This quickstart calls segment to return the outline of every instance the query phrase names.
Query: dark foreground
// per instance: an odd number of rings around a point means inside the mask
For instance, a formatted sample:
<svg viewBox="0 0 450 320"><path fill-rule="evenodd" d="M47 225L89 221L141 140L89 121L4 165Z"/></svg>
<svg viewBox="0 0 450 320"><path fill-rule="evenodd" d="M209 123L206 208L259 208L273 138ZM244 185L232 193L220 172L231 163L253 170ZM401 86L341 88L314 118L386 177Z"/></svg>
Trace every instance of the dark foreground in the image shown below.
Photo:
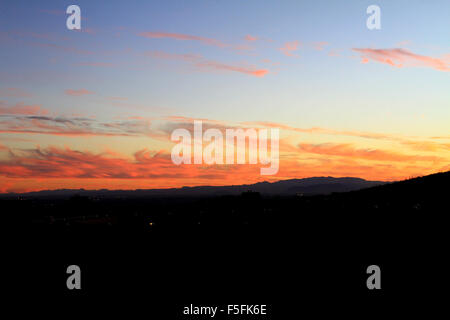
<svg viewBox="0 0 450 320"><path fill-rule="evenodd" d="M268 316L246 316L216 315L216 319L274 319L299 318L308 310L319 317L323 314L355 313L362 317L392 307L409 311L424 307L426 301L432 300L436 307L447 300L449 280L448 245L448 191L450 172L352 192L310 197L262 197L256 193L245 193L239 196L215 197L210 198L102 199L75 197L68 199L29 199L1 200L6 252L3 264L7 269L5 275L10 300L36 302L45 310L63 306L80 310L88 306L110 311L127 306L128 312L143 311L145 316L158 315L157 319L204 319L208 316L183 316L183 307L191 304L226 308L228 304L267 304ZM66 286L66 267L73 264L80 266L82 273L82 290L68 290ZM381 290L368 290L366 267L375 264L381 268Z"/></svg>

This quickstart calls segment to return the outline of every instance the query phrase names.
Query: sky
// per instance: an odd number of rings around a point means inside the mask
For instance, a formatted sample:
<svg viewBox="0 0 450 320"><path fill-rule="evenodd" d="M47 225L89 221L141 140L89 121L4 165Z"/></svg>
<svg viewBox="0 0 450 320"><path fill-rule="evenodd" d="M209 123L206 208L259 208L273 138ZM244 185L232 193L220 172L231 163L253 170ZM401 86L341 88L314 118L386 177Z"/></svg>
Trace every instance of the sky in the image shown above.
<svg viewBox="0 0 450 320"><path fill-rule="evenodd" d="M0 192L22 192L60 188L112 189L163 188L202 185L228 185L318 176L359 177L370 180L392 181L450 170L450 0L423 1L405 0L375 1L232 1L211 0L171 1L0 1ZM278 128L280 132L280 159L277 175L260 176L260 165L174 164L171 159L171 133L179 127L191 130L195 119L201 119L205 127L223 130L227 128ZM68 30L66 8L74 3L81 8L81 30ZM367 6L378 5L381 12L381 29L369 30L366 25Z"/></svg>

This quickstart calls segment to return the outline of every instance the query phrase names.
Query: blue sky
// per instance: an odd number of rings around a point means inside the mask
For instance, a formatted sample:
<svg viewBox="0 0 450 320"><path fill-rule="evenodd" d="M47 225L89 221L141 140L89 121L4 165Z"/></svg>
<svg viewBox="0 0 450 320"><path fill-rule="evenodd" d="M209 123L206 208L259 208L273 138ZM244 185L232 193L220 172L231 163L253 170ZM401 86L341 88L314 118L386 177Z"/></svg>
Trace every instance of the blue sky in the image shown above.
<svg viewBox="0 0 450 320"><path fill-rule="evenodd" d="M25 74L15 82L22 84L28 73L45 71L51 78L38 84L31 80L28 86L39 87L42 94L53 99L52 104L57 105L57 95L52 94L57 79L61 87L93 86L105 95L114 92L130 95L159 106L180 110L194 116L227 117L228 111L240 112L243 119L255 120L255 115L266 111L271 118L282 103L284 111L275 116L281 121L287 121L297 109L308 109L311 117L317 112L314 122L322 118L328 124L337 126L320 111L333 112L331 104L345 100L349 95L357 102L374 100L368 111L373 111L383 98L389 99L392 86L403 96L412 95L411 101L430 99L428 92L424 98L419 92L411 92L410 87L417 85L445 97L447 74L438 74L429 70L414 69L395 74L387 67L362 66L347 57L356 56L350 49L358 47L391 48L403 41L409 41L411 46L426 55L438 55L448 49L450 3L446 1L378 1L382 11L382 30L370 31L365 26L365 9L373 1L270 1L263 4L259 1L140 1L76 1L82 10L82 27L95 30L95 35L78 34L65 29L65 15L48 14L41 10L63 10L73 2L57 1L8 1L2 5L1 29L5 31L23 31L50 34L60 38L70 37L64 44L95 53L85 55L67 52L54 52L48 48L32 47L18 43L4 51L2 72L9 74ZM201 54L209 59L232 62L241 61L261 65L260 59L268 59L281 63L280 71L257 81L238 75L219 77L171 69L161 71L155 64L140 56L144 51L158 50L181 54L188 53ZM235 44L244 43L242 38L248 34L273 41L257 44L258 52L240 56L223 49L187 41L174 41L170 39L146 39L136 35L147 30L197 35ZM290 59L281 55L277 48L294 39L306 44L323 41L329 42L328 50L337 50L348 59L328 57L326 51L319 52L306 48L299 49L300 59ZM90 61L131 64L133 60L140 66L133 69L127 66L109 70L75 66L74 64ZM116 78L128 79L134 86L124 87ZM369 99L371 91L377 91L381 98ZM326 91L329 98L319 97L317 92ZM442 102L438 97L435 108L442 109ZM423 76L430 80L424 83L416 80ZM414 104L410 109L413 113L420 111ZM345 106L339 105L339 113L345 112ZM406 107L399 107L399 114L403 115ZM132 50L132 54L125 54L124 50ZM408 98L403 104L411 105ZM114 35L118 32L123 32L120 37ZM208 87L208 95L203 94ZM172 95L174 89L178 94Z"/></svg>

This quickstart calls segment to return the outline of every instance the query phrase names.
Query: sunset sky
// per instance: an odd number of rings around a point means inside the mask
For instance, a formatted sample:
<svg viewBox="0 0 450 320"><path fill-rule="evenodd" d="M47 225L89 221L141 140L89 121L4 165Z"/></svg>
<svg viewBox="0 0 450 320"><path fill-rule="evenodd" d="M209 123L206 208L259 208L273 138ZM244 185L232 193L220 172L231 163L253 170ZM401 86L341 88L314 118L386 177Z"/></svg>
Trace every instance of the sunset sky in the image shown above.
<svg viewBox="0 0 450 320"><path fill-rule="evenodd" d="M373 180L392 181L450 169L450 0L418 1L391 0L387 1L230 1L215 0L189 1L10 1L0 0L0 192L19 192L60 188L111 189L161 188L201 185L226 185L318 176L350 176ZM280 169L275 176L260 176L260 165L174 165L169 155L174 144L169 139L175 128L192 128L194 119L201 119L206 128L280 128ZM66 7L76 3L81 9L81 31L66 29ZM377 4L381 9L381 30L367 30L367 6Z"/></svg>

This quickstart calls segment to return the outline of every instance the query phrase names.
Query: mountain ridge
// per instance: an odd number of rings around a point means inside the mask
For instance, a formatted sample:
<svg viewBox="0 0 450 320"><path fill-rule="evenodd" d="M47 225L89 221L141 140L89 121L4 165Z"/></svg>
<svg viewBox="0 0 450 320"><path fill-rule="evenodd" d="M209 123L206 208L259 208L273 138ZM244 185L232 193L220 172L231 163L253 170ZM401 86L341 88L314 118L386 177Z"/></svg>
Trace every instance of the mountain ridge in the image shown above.
<svg viewBox="0 0 450 320"><path fill-rule="evenodd" d="M338 178L327 176L329 177L313 177L298 179L293 179L281 180L274 182L263 181L252 184L213 186L185 186L178 188L156 189L114 190L105 189L87 190L83 188L77 189L63 189L45 190L22 193L6 193L0 194L0 198L15 197L68 197L77 195L86 196L94 196L109 197L122 196L141 197L145 196L154 197L162 196L173 197L216 196L223 195L237 195L247 191L258 192L263 195L304 195L327 194L339 192L353 191L388 183L383 181L372 181L354 177L346 177Z"/></svg>

